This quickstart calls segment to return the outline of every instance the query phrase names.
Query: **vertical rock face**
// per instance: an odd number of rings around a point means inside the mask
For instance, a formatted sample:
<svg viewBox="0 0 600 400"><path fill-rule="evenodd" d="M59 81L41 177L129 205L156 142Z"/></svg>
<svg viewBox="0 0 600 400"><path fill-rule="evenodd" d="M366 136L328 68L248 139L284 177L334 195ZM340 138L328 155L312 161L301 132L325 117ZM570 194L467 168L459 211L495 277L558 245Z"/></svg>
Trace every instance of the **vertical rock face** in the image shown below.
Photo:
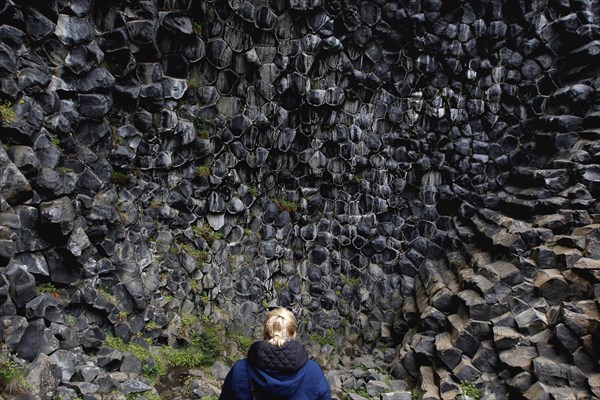
<svg viewBox="0 0 600 400"><path fill-rule="evenodd" d="M579 396L598 396L600 259L599 242L600 151L599 8L594 1L345 1L240 2L236 1L53 1L37 4L8 0L0 3L0 307L0 337L10 352L30 362L43 352L45 363L71 362L61 367L64 384L84 365L124 365L122 373L137 369L101 345L105 332L127 341L140 331L158 343L175 343L181 314L203 315L242 334L252 334L266 304L290 305L302 318L302 335L334 333L339 346L351 340L356 352L369 352L379 344L397 348L390 366L398 377L416 376L428 398L449 398L459 391L458 383L478 378L479 388L501 397L549 398L563 396L567 388ZM83 395L110 387L106 374L69 385Z"/></svg>

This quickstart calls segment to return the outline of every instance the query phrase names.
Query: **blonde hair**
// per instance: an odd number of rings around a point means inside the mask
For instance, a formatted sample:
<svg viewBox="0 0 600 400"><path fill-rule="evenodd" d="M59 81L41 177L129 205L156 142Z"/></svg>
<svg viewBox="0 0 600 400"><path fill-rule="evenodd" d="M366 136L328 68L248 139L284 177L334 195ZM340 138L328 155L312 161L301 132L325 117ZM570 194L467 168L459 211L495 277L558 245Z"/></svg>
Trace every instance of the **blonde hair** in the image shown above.
<svg viewBox="0 0 600 400"><path fill-rule="evenodd" d="M268 343L279 347L283 346L287 341L295 339L296 335L297 323L294 314L289 310L285 308L277 308L269 311L266 315L264 326L263 337Z"/></svg>

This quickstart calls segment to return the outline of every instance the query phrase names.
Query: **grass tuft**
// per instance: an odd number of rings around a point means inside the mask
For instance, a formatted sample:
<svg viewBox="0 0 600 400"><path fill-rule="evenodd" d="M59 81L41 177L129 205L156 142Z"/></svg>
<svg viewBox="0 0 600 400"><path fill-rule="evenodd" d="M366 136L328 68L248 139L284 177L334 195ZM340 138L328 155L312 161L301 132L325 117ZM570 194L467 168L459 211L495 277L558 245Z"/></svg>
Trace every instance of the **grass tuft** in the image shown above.
<svg viewBox="0 0 600 400"><path fill-rule="evenodd" d="M19 395L26 394L29 386L25 378L24 373L16 362L3 357L0 361L0 391L12 395Z"/></svg>

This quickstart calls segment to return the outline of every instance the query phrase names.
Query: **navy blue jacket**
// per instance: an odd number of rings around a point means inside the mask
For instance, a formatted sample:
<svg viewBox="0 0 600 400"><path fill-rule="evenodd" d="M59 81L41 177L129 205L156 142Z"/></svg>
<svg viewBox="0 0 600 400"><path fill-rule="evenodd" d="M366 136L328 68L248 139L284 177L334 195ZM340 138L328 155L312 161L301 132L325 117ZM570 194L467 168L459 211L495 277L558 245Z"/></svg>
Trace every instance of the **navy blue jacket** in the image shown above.
<svg viewBox="0 0 600 400"><path fill-rule="evenodd" d="M308 360L308 356L303 346L295 341L290 341L281 347L274 346L264 342L257 342L252 345L248 353L248 358L236 362L229 372L225 380L219 400L260 400L264 399L273 400L330 400L331 398L328 384L320 367L314 360Z"/></svg>

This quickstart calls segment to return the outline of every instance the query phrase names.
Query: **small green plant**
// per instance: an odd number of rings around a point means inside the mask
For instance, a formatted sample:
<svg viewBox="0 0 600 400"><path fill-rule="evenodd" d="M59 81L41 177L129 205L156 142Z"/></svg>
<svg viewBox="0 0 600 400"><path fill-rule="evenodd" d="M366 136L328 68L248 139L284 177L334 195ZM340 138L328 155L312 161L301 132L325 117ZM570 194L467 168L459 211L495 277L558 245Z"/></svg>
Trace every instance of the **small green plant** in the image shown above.
<svg viewBox="0 0 600 400"><path fill-rule="evenodd" d="M201 34L201 30L202 28L200 23L195 21L192 22L192 27L194 32L196 35L200 35Z"/></svg>
<svg viewBox="0 0 600 400"><path fill-rule="evenodd" d="M103 297L108 301L113 304L118 304L116 297L111 294L103 288L101 287L97 287L99 288L96 288L98 294Z"/></svg>
<svg viewBox="0 0 600 400"><path fill-rule="evenodd" d="M26 394L29 386L22 371L17 363L3 357L0 360L0 391L12 395Z"/></svg>
<svg viewBox="0 0 600 400"><path fill-rule="evenodd" d="M479 389L475 387L474 382L475 378L474 380L466 381L461 381L459 385L462 393L476 400L480 399L482 395L481 391Z"/></svg>
<svg viewBox="0 0 600 400"><path fill-rule="evenodd" d="M203 365L208 366L212 365L221 354L222 352L222 343L219 337L222 337L223 333L219 327L214 326L205 328L205 331L194 337L192 341L192 346L200 350L204 354L203 361Z"/></svg>
<svg viewBox="0 0 600 400"><path fill-rule="evenodd" d="M182 315L180 318L180 325L182 330L186 330L191 327L198 322L198 318L192 315L186 314L187 315Z"/></svg>
<svg viewBox="0 0 600 400"><path fill-rule="evenodd" d="M203 305L207 305L209 301L208 294L206 293L202 293L200 296L200 303Z"/></svg>
<svg viewBox="0 0 600 400"><path fill-rule="evenodd" d="M146 348L141 345L133 343L124 343L119 337L107 336L104 342L105 345L125 353L126 352L130 353L142 362L142 372L149 378L156 378L166 374L166 368L165 361L155 353L151 352L150 347Z"/></svg>
<svg viewBox="0 0 600 400"><path fill-rule="evenodd" d="M128 313L124 311L119 311L117 316L119 320L120 321L122 322L126 320L128 315Z"/></svg>
<svg viewBox="0 0 600 400"><path fill-rule="evenodd" d="M287 282L283 279L274 279L273 281L273 285L276 290L279 291L284 289L287 288Z"/></svg>
<svg viewBox="0 0 600 400"><path fill-rule="evenodd" d="M343 279L344 283L350 286L355 286L359 284L360 283L360 279L358 278L344 277Z"/></svg>
<svg viewBox="0 0 600 400"><path fill-rule="evenodd" d="M336 345L334 334L335 336L335 331L333 328L329 328L322 334L313 333L309 335L309 336L311 340L318 343L322 346L328 345L335 346L335 343Z"/></svg>
<svg viewBox="0 0 600 400"><path fill-rule="evenodd" d="M258 193L258 189L255 187L250 187L248 191L251 195L256 196Z"/></svg>
<svg viewBox="0 0 600 400"><path fill-rule="evenodd" d="M10 104L6 102L2 103L0 103L0 123L11 123L15 121L16 119L15 113L12 109Z"/></svg>
<svg viewBox="0 0 600 400"><path fill-rule="evenodd" d="M285 201L287 200L272 198L274 199L271 199L273 203L275 203L279 209L290 212L294 212L298 210L298 205L295 203L291 201Z"/></svg>
<svg viewBox="0 0 600 400"><path fill-rule="evenodd" d="M202 139L206 139L205 140L209 139L209 132L205 130L198 132L198 136Z"/></svg>
<svg viewBox="0 0 600 400"><path fill-rule="evenodd" d="M348 393L352 393L365 398L370 398L370 396L367 391L366 388L362 387L358 389L343 388L343 392Z"/></svg>
<svg viewBox="0 0 600 400"><path fill-rule="evenodd" d="M212 125L213 127L213 122L206 120L202 118L196 118L194 121L194 125L200 137L208 139L209 135L209 130ZM193 74L188 81L188 84L190 84L190 80L192 85L197 81L199 81L199 76Z"/></svg>
<svg viewBox="0 0 600 400"><path fill-rule="evenodd" d="M141 367L142 374L146 376L147 377L155 377L159 376L160 371L160 367L156 364L147 363L143 363Z"/></svg>
<svg viewBox="0 0 600 400"><path fill-rule="evenodd" d="M181 246L182 250L195 259L199 262L204 262L208 260L208 252L203 250L196 249L196 248L190 245L185 244L181 244Z"/></svg>
<svg viewBox="0 0 600 400"><path fill-rule="evenodd" d="M72 315L66 315L65 320L65 325L69 327L73 327L76 325L77 321L77 319Z"/></svg>
<svg viewBox="0 0 600 400"><path fill-rule="evenodd" d="M201 290L201 283L200 281L196 279L192 279L191 281L190 279L190 285L192 292L197 293Z"/></svg>
<svg viewBox="0 0 600 400"><path fill-rule="evenodd" d="M71 168L62 166L57 168L57 170L61 173L65 174L74 172L74 170Z"/></svg>
<svg viewBox="0 0 600 400"><path fill-rule="evenodd" d="M208 329L206 331L193 336L190 345L180 348L172 348L166 347L162 349L161 353L170 367L184 367L189 368L206 367L212 365L220 355L222 351L221 342L217 333Z"/></svg>
<svg viewBox="0 0 600 400"><path fill-rule="evenodd" d="M193 89L194 89L198 88L201 84L201 74L196 70L191 70L188 78L187 83L188 88ZM196 128L200 127L198 123L198 118L194 123L194 124Z"/></svg>
<svg viewBox="0 0 600 400"><path fill-rule="evenodd" d="M204 165L200 165L196 167L196 172L197 176L203 177L207 177L210 176L211 172L210 166Z"/></svg>
<svg viewBox="0 0 600 400"><path fill-rule="evenodd" d="M239 334L234 334L233 337L235 341L238 345L241 351L245 354L254 342L253 338L242 334L237 333Z"/></svg>
<svg viewBox="0 0 600 400"><path fill-rule="evenodd" d="M51 144L55 146L57 146L61 143L60 142L59 138L55 135L51 134L53 135L50 135L50 139L49 139Z"/></svg>
<svg viewBox="0 0 600 400"><path fill-rule="evenodd" d="M49 294L58 299L60 299L60 291L55 287L53 283L49 282L50 283L45 283L37 287L38 294L39 293L45 293Z"/></svg>
<svg viewBox="0 0 600 400"><path fill-rule="evenodd" d="M188 346L176 349L172 348L163 348L161 353L164 358L169 366L173 368L181 367L190 368L195 368L199 367L204 366L204 357L202 353L193 349Z"/></svg>
<svg viewBox="0 0 600 400"><path fill-rule="evenodd" d="M113 171L111 177L111 181L116 185L123 185L127 183L129 179L128 175L126 173L119 171Z"/></svg>
<svg viewBox="0 0 600 400"><path fill-rule="evenodd" d="M209 226L203 225L197 225L192 228L195 235L203 238L209 245L209 246L213 244L215 240L220 240L224 238L223 233L215 231Z"/></svg>
<svg viewBox="0 0 600 400"><path fill-rule="evenodd" d="M137 392L135 393L131 393L126 395L126 400L162 400L161 396L158 394L151 393L145 392Z"/></svg>
<svg viewBox="0 0 600 400"><path fill-rule="evenodd" d="M194 126L198 132L207 131L213 126L214 126L214 122L206 119L202 118L199 117L194 120Z"/></svg>
<svg viewBox="0 0 600 400"><path fill-rule="evenodd" d="M416 387L414 387L411 392L411 398L412 400L416 400L420 398L421 394L421 392L420 388Z"/></svg>

